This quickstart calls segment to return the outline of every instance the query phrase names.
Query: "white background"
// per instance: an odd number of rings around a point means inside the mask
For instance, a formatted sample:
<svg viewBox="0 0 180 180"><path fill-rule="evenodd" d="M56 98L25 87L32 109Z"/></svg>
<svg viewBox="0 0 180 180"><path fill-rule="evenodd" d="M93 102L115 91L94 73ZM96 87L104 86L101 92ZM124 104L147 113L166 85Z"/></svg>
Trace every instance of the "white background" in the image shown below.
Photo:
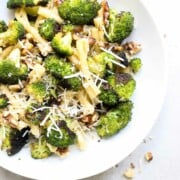
<svg viewBox="0 0 180 180"><path fill-rule="evenodd" d="M180 13L180 6L177 0L166 1L162 0L142 0L151 13L154 18L156 23L165 42L167 51L168 59L168 79L167 92L163 106L160 114L155 125L152 130L149 134L145 139L146 143L142 142L140 146L124 160L116 166L101 174L83 180L124 180L123 173L130 165L132 162L135 166L135 180L180 180L180 114L180 56L180 19L179 21ZM0 168L0 180L27 180L29 179L15 175ZM144 160L144 154L149 151L152 152L154 157L152 161L148 163Z"/></svg>

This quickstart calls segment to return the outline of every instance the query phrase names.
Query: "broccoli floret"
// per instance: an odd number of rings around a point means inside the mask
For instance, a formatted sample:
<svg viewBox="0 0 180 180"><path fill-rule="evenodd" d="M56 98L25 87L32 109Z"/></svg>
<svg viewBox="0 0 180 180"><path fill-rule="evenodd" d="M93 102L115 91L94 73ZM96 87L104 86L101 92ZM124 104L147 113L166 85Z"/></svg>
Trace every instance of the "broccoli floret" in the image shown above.
<svg viewBox="0 0 180 180"><path fill-rule="evenodd" d="M63 148L68 147L70 145L74 144L76 139L76 134L68 127L66 122L63 120L58 123L59 131L54 129L56 128L54 126L53 130L52 128L49 134L48 133L47 131L46 138L47 142L52 145L56 147Z"/></svg>
<svg viewBox="0 0 180 180"><path fill-rule="evenodd" d="M42 102L46 95L46 84L44 82L38 81L39 82L35 82L27 85L26 89L28 93L28 94L33 95L35 99L39 102Z"/></svg>
<svg viewBox="0 0 180 180"><path fill-rule="evenodd" d="M4 108L8 106L8 101L9 101L8 97L4 94L1 94L0 97L0 109L3 108Z"/></svg>
<svg viewBox="0 0 180 180"><path fill-rule="evenodd" d="M13 45L17 43L18 39L21 39L24 35L25 31L23 25L19 22L14 20L10 22L8 27L7 31L3 32L0 33L0 47L4 47L8 45Z"/></svg>
<svg viewBox="0 0 180 180"><path fill-rule="evenodd" d="M39 6L34 6L32 7L26 7L24 8L26 12L31 18L34 17L38 16L38 14Z"/></svg>
<svg viewBox="0 0 180 180"><path fill-rule="evenodd" d="M7 8L12 9L26 7L36 6L39 5L44 6L50 1L48 0L8 0L7 4Z"/></svg>
<svg viewBox="0 0 180 180"><path fill-rule="evenodd" d="M65 88L71 89L77 91L75 90L79 90L81 86L81 82L80 78L77 77L67 78L66 77L71 75L75 73L74 67L71 64L71 63L66 62L61 58L55 55L49 55L45 60L45 66L46 70L52 74L54 76L60 80L60 84Z"/></svg>
<svg viewBox="0 0 180 180"><path fill-rule="evenodd" d="M0 21L0 33L5 32L8 28L5 21L1 20Z"/></svg>
<svg viewBox="0 0 180 180"><path fill-rule="evenodd" d="M29 128L28 127L23 129L20 131L14 128L6 127L2 127L0 128L4 128L5 134L5 138L2 139L2 142L1 149L6 150L8 155L11 156L19 152L25 144L26 144L29 137L28 130L29 132Z"/></svg>
<svg viewBox="0 0 180 180"><path fill-rule="evenodd" d="M62 27L62 32L67 33L68 32L72 32L74 30L75 26L71 24L64 24Z"/></svg>
<svg viewBox="0 0 180 180"><path fill-rule="evenodd" d="M97 0L64 0L62 4L60 4L59 8L58 8L60 16L65 20L69 21L73 24L81 25L86 24L87 24L91 23L93 19L97 14L97 13L100 8L100 6Z"/></svg>
<svg viewBox="0 0 180 180"><path fill-rule="evenodd" d="M24 64L20 64L20 67L17 67L15 62L11 60L1 60L0 63L0 83L7 84L14 84L18 83L18 80L25 80L27 78L28 74L28 67Z"/></svg>
<svg viewBox="0 0 180 180"><path fill-rule="evenodd" d="M107 85L102 86L101 91L101 93L99 95L99 100L101 100L104 105L110 107L110 106L114 106L118 104L119 102L119 97L117 93L107 84Z"/></svg>
<svg viewBox="0 0 180 180"><path fill-rule="evenodd" d="M115 134L120 131L120 130L126 126L131 119L132 111L131 113L133 105L131 101L126 101L128 102L121 102L117 107L113 108L107 112L107 114L100 117L98 124L96 128L98 135L103 138L109 137Z"/></svg>
<svg viewBox="0 0 180 180"><path fill-rule="evenodd" d="M44 119L48 114L49 113L49 109L44 109L36 111L38 110L36 109L41 109L41 106L37 104L30 104L32 105L28 107L26 111L25 116L26 120L29 120L27 121L35 125L39 125Z"/></svg>
<svg viewBox="0 0 180 180"><path fill-rule="evenodd" d="M116 73L118 74L114 75L108 77L108 81L109 83L119 96L121 100L125 100L129 99L132 95L134 91L136 86L136 82L132 77L130 74L126 73Z"/></svg>
<svg viewBox="0 0 180 180"><path fill-rule="evenodd" d="M111 54L104 52L102 52L92 57L89 57L88 60L88 66L90 71L95 74L99 76L100 77L106 76L105 75L107 70L113 69L113 64L112 66L111 60L115 60L114 56L111 55Z"/></svg>
<svg viewBox="0 0 180 180"><path fill-rule="evenodd" d="M130 65L130 66L133 72L136 73L141 69L142 63L140 58L133 58L132 60L131 58Z"/></svg>
<svg viewBox="0 0 180 180"><path fill-rule="evenodd" d="M34 142L30 144L30 149L32 158L37 159L41 159L49 157L52 153L51 152L47 145L45 137L41 137L39 140Z"/></svg>
<svg viewBox="0 0 180 180"><path fill-rule="evenodd" d="M51 40L52 40L55 35L59 30L59 26L57 22L53 19L48 18L48 19L45 20L39 27L39 32L41 36L45 39L50 41Z"/></svg>
<svg viewBox="0 0 180 180"><path fill-rule="evenodd" d="M57 33L52 40L52 43L51 44L54 50L61 55L65 56L69 56L72 55L73 51L71 44L72 42L72 34L70 32L66 33L63 37L63 35L60 31L60 33Z"/></svg>
<svg viewBox="0 0 180 180"><path fill-rule="evenodd" d="M111 9L109 13L109 24L107 28L108 37L107 37L110 42L120 42L120 43L126 38L129 36L133 29L134 23L134 19L133 15L129 12L121 12L119 15L116 11Z"/></svg>

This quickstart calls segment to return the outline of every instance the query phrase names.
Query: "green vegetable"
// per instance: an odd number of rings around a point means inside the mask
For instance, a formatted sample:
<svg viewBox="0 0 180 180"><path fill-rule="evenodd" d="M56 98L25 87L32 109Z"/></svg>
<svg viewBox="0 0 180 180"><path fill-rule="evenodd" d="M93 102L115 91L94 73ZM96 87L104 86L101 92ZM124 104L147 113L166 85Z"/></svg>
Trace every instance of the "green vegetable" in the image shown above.
<svg viewBox="0 0 180 180"><path fill-rule="evenodd" d="M1 60L0 63L0 83L7 84L14 84L18 83L18 80L25 80L27 78L28 74L28 69L26 65L24 64L20 64L20 67L16 67L16 63L14 61L8 60Z"/></svg>
<svg viewBox="0 0 180 180"><path fill-rule="evenodd" d="M59 30L59 26L57 22L53 19L47 18L49 19L47 19L41 24L40 24L39 28L39 32L41 36L45 39L50 41L51 40L52 40L55 35L58 31Z"/></svg>
<svg viewBox="0 0 180 180"><path fill-rule="evenodd" d="M38 5L44 6L50 1L48 0L8 0L7 4L7 8L12 9L20 8L25 7L37 6Z"/></svg>
<svg viewBox="0 0 180 180"><path fill-rule="evenodd" d="M46 95L46 84L43 82L39 81L37 82L33 82L35 83L28 84L28 86L26 87L28 94L33 95L38 102L42 102Z"/></svg>
<svg viewBox="0 0 180 180"><path fill-rule="evenodd" d="M34 17L38 16L38 14L39 6L33 6L31 7L26 7L24 8L26 12L30 17Z"/></svg>
<svg viewBox="0 0 180 180"><path fill-rule="evenodd" d="M139 58L133 58L132 60L131 58L130 65L130 66L133 72L136 73L141 69L142 65L141 59Z"/></svg>
<svg viewBox="0 0 180 180"><path fill-rule="evenodd" d="M52 40L52 43L51 44L54 50L61 55L65 56L69 56L73 54L73 50L71 45L72 43L72 34L69 32L67 33L63 36L64 35L60 32L61 33L57 33Z"/></svg>
<svg viewBox="0 0 180 180"><path fill-rule="evenodd" d="M122 12L119 14L114 10L111 9L109 13L110 13L109 18L109 24L107 28L108 37L107 37L110 42L119 42L121 43L124 39L128 37L132 31L134 26L134 18L130 12Z"/></svg>
<svg viewBox="0 0 180 180"><path fill-rule="evenodd" d="M0 21L0 33L5 32L8 28L5 21L1 20Z"/></svg>
<svg viewBox="0 0 180 180"><path fill-rule="evenodd" d="M1 32L0 35L0 47L4 47L8 45L13 45L17 43L19 38L20 40L24 35L25 31L23 26L20 22L13 20L11 21L10 22L8 28L5 32Z"/></svg>
<svg viewBox="0 0 180 180"><path fill-rule="evenodd" d="M126 126L131 119L132 111L131 113L133 105L131 101L126 101L128 102L122 102L116 107L109 110L106 115L101 116L97 126L96 129L99 136L103 138L109 137L115 134L120 131L120 130Z"/></svg>
<svg viewBox="0 0 180 180"><path fill-rule="evenodd" d="M74 132L70 130L70 129L67 125L65 121L60 121L58 125L60 130L60 132L57 130L55 130L55 127L51 130L49 134L47 132L46 137L46 139L48 143L56 147L62 148L69 147L67 146L71 145L75 143L76 135Z"/></svg>
<svg viewBox="0 0 180 180"><path fill-rule="evenodd" d="M6 126L2 127L1 125L0 129L1 133L3 131L5 131L5 135L4 139L2 136L2 142L1 149L6 150L8 155L11 156L19 152L25 144L26 144L29 137L28 130L29 132L29 128L24 128L20 131L14 128L8 127L4 127Z"/></svg>
<svg viewBox="0 0 180 180"><path fill-rule="evenodd" d="M37 111L34 110L42 108L41 107L40 105L36 104L31 104L31 106L27 108L25 115L26 120L34 125L39 125L44 119L48 114L49 113L49 109L44 109Z"/></svg>
<svg viewBox="0 0 180 180"><path fill-rule="evenodd" d="M119 96L121 100L125 100L129 99L132 95L134 91L136 86L136 82L132 77L130 74L126 73L117 73L119 74L109 76L108 79L108 81L109 83Z"/></svg>
<svg viewBox="0 0 180 180"><path fill-rule="evenodd" d="M46 140L44 137L42 137L37 140L39 141L36 141L30 144L31 157L35 159L43 159L48 157L52 154L50 150L47 145Z"/></svg>
<svg viewBox="0 0 180 180"><path fill-rule="evenodd" d="M59 13L62 18L67 21L69 21L73 24L81 25L86 24L88 24L92 22L94 17L96 17L97 13L100 8L100 7L99 3L95 0L64 0L60 5L58 9L59 9Z"/></svg>
<svg viewBox="0 0 180 180"><path fill-rule="evenodd" d="M45 60L45 66L46 70L52 74L54 76L60 80L60 84L65 88L71 89L77 91L75 90L79 90L81 87L81 82L80 78L77 77L67 78L64 77L69 76L75 73L75 70L71 63L65 62L64 59L60 58L56 55L49 55Z"/></svg>
<svg viewBox="0 0 180 180"><path fill-rule="evenodd" d="M9 100L5 94L1 94L0 97L0 109L3 108L7 107L8 106L8 102Z"/></svg>
<svg viewBox="0 0 180 180"><path fill-rule="evenodd" d="M74 30L75 26L71 24L64 24L62 27L62 32L67 33L68 32L72 32Z"/></svg>
<svg viewBox="0 0 180 180"><path fill-rule="evenodd" d="M119 101L119 97L117 93L112 89L111 88L109 89L102 88L101 91L101 93L99 95L99 100L101 100L104 105L107 106L113 106L117 105Z"/></svg>

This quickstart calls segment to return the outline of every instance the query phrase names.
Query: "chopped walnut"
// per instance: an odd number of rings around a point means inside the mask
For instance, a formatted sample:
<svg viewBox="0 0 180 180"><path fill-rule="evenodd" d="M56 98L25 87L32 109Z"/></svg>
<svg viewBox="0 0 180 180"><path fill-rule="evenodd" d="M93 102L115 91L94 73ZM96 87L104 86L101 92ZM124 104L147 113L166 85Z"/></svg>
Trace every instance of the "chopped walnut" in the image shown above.
<svg viewBox="0 0 180 180"><path fill-rule="evenodd" d="M147 152L145 155L146 162L147 161L149 162L153 160L153 154L151 152Z"/></svg>
<svg viewBox="0 0 180 180"><path fill-rule="evenodd" d="M133 170L135 167L134 163L130 163L130 166Z"/></svg>
<svg viewBox="0 0 180 180"><path fill-rule="evenodd" d="M92 114L94 115L88 115L83 118L82 121L88 125L90 125L96 121L97 121L98 117L99 117L97 113Z"/></svg>
<svg viewBox="0 0 180 180"><path fill-rule="evenodd" d="M12 127L15 128L17 127L18 123L15 119L12 114L5 115L4 113L3 117L4 119L7 123L8 124Z"/></svg>
<svg viewBox="0 0 180 180"><path fill-rule="evenodd" d="M128 42L124 44L123 47L125 51L128 51L126 52L130 55L134 55L141 51L141 45L135 42Z"/></svg>

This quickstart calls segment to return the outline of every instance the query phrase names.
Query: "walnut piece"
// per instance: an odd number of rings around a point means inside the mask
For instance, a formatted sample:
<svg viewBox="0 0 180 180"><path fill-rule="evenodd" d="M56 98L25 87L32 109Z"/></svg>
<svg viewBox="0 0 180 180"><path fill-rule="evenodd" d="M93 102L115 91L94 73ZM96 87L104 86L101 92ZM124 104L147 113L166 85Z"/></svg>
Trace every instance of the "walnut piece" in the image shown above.
<svg viewBox="0 0 180 180"><path fill-rule="evenodd" d="M151 152L147 152L145 155L145 160L149 162L153 160L153 154Z"/></svg>

